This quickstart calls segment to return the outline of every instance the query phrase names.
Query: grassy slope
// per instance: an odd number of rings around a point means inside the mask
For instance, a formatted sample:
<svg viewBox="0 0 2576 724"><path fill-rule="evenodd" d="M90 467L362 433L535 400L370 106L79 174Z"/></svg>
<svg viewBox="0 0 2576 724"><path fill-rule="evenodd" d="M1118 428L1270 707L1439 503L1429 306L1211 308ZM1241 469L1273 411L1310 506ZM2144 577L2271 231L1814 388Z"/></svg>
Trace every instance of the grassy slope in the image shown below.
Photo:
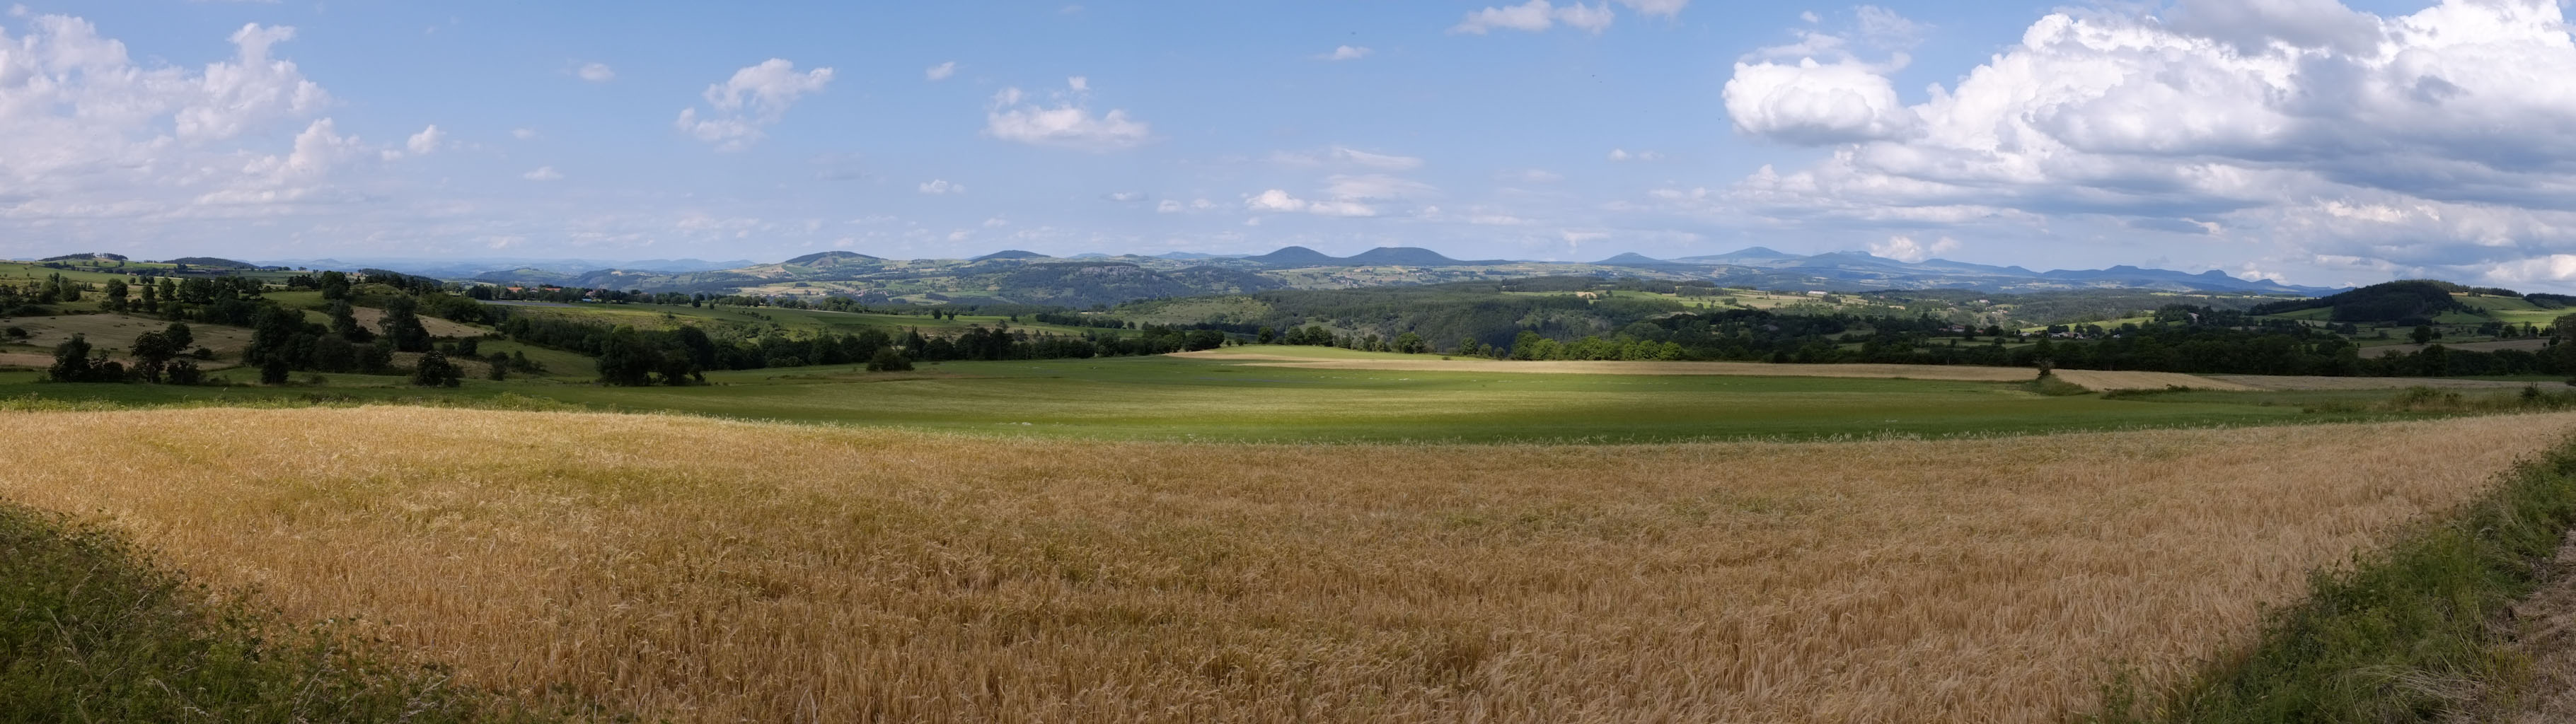
<svg viewBox="0 0 2576 724"><path fill-rule="evenodd" d="M682 323L736 326L772 329L794 335L825 331L848 335L864 328L895 330L919 327L926 334L963 330L970 325L992 328L1006 323L1010 328L1078 335L1085 331L1109 332L1031 322L1009 322L1007 317L967 315L958 318L934 320L926 316L838 312L764 307L756 308L734 306L694 307L683 305L628 304L622 305L588 304L565 305L505 304L510 314L565 318L599 324L630 325L640 328L669 328Z"/></svg>
<svg viewBox="0 0 2576 724"><path fill-rule="evenodd" d="M478 698L446 688L435 670L392 670L363 661L320 632L268 633L240 609L209 602L205 590L145 561L115 534L0 502L0 722L130 721L173 722L397 721L431 723L522 718L514 713L495 715Z"/></svg>

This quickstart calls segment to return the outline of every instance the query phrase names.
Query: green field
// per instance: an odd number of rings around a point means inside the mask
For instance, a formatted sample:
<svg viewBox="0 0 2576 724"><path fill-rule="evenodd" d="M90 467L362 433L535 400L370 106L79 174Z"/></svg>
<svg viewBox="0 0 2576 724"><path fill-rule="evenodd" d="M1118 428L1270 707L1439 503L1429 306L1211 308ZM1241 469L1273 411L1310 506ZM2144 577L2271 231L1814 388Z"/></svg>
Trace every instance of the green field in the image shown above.
<svg viewBox="0 0 2576 724"><path fill-rule="evenodd" d="M1075 335L1088 331L1105 334L1116 331L1027 322L1012 322L1007 316L971 315L937 319L924 315L862 313L768 307L660 305L656 304L570 304L498 303L511 315L570 319L595 324L627 325L645 329L669 329L684 323L714 328L744 328L798 336L827 331L844 335L866 328L893 330L919 327L927 335L939 330L956 331L972 326L999 327Z"/></svg>
<svg viewBox="0 0 2576 724"><path fill-rule="evenodd" d="M845 367L713 372L704 386L629 388L597 386L584 358L496 342L487 351L530 351L550 372L497 383L476 379L453 391L412 388L391 377L317 375L324 385L196 387L39 384L33 372L0 373L0 399L92 400L132 404L260 404L428 400L490 405L495 399L566 404L601 410L684 413L733 418L1096 439L1273 441L1577 441L1618 442L1758 438L1814 439L1847 436L1951 436L2158 427L2291 424L2354 418L2302 411L2322 399L2360 399L2388 393L2216 393L2110 400L2097 395L2048 396L2020 384L1836 378L1409 372L1251 367L1220 360L1150 357L936 364L912 373L868 373ZM220 377L248 379L248 370Z"/></svg>

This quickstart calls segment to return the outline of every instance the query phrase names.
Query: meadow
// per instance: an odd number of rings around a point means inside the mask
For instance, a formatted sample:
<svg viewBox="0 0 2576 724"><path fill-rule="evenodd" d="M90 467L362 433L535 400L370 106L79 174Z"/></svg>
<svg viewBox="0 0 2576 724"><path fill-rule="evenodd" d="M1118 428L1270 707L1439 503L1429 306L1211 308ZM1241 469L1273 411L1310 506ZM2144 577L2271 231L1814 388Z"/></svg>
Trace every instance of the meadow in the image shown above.
<svg viewBox="0 0 2576 724"><path fill-rule="evenodd" d="M684 413L725 418L1102 440L1297 442L1632 442L2000 435L2082 430L2275 425L2381 418L2386 415L2309 411L2320 402L2367 403L2388 391L2259 392L2108 399L2014 381L1652 374L1651 363L1498 363L1470 372L1248 366L1255 358L1176 356L926 364L911 373L868 373L848 366L710 372L707 386L623 388L598 386L587 358L506 343L486 343L481 352L522 351L547 365L547 373L494 382L473 378L454 390L414 388L391 376L301 374L287 386L66 385L37 382L40 372L0 372L0 399L135 405L271 405L309 402L426 401L477 405L499 400L533 400L605 411ZM1311 348L1253 347L1360 363L1441 363L1434 358ZM1550 374L1548 364L1636 365L1634 374ZM217 372L216 378L248 384L252 369ZM2031 373L2004 369L1996 380L2029 379Z"/></svg>
<svg viewBox="0 0 2576 724"><path fill-rule="evenodd" d="M2576 414L2275 428L2059 434L2001 439L1654 445L1275 445L1087 442L714 421L685 417L368 407L282 410L193 409L0 413L0 436L48 453L15 461L0 498L108 520L195 577L226 589L247 585L294 620L347 619L402 654L444 664L460 681L528 699L571 698L672 721L1696 721L2049 722L2091 710L2115 676L2154 689L2183 682L2252 641L2266 608L2298 601L2309 577L2482 494L2511 463L2564 441Z"/></svg>

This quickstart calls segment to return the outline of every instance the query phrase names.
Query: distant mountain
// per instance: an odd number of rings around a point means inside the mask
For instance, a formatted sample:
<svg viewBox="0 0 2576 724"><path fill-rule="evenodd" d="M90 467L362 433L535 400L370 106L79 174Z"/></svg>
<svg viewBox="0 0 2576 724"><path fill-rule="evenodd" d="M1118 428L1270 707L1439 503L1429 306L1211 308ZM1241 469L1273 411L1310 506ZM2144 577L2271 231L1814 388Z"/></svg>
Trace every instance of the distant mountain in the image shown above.
<svg viewBox="0 0 2576 724"><path fill-rule="evenodd" d="M258 269L258 265L245 262L215 257L200 257L186 257L164 260L164 263L181 264L193 267L205 267L235 269Z"/></svg>
<svg viewBox="0 0 2576 724"><path fill-rule="evenodd" d="M1007 259L1040 259L1051 258L1046 255L1034 252L1019 250L1005 250L972 258L967 261L976 262Z"/></svg>
<svg viewBox="0 0 2576 724"><path fill-rule="evenodd" d="M1189 252L1167 252L1167 253L1152 255L1152 258L1183 261L1228 258L1242 258L1243 255L1226 255Z"/></svg>
<svg viewBox="0 0 2576 724"><path fill-rule="evenodd" d="M1800 259L1805 257L1776 251L1765 247L1755 246L1724 254L1676 258L1671 261L1701 264L1723 264L1757 266L1769 262L1773 262Z"/></svg>
<svg viewBox="0 0 2576 724"><path fill-rule="evenodd" d="M827 251L795 257L781 263L788 265L835 265L847 262L871 262L882 261L881 258L848 251Z"/></svg>
<svg viewBox="0 0 2576 724"><path fill-rule="evenodd" d="M1269 266L1280 267L1325 266L1335 265L1342 260L1302 246L1288 246L1266 254L1246 258L1246 260Z"/></svg>
<svg viewBox="0 0 2576 724"><path fill-rule="evenodd" d="M43 258L39 261L63 261L86 260L111 261L125 261L129 258L121 254L108 253L86 252L47 257Z"/></svg>
<svg viewBox="0 0 2576 724"><path fill-rule="evenodd" d="M1631 252L1627 252L1593 263L1597 265L1610 266L1652 266L1665 265L1671 263Z"/></svg>
<svg viewBox="0 0 2576 724"><path fill-rule="evenodd" d="M1465 262L1445 256L1432 250L1414 247L1378 247L1343 259L1344 263L1354 265L1450 266L1469 265L1483 265L1494 262Z"/></svg>
<svg viewBox="0 0 2576 724"><path fill-rule="evenodd" d="M521 269L536 269L556 274L577 275L597 270L618 269L667 273L699 272L748 267L756 263L749 260L710 261L691 258L620 261L581 259L550 259L505 257L483 258L392 258L359 257L348 258L253 260L258 265L347 271L374 268L432 277L458 279Z"/></svg>

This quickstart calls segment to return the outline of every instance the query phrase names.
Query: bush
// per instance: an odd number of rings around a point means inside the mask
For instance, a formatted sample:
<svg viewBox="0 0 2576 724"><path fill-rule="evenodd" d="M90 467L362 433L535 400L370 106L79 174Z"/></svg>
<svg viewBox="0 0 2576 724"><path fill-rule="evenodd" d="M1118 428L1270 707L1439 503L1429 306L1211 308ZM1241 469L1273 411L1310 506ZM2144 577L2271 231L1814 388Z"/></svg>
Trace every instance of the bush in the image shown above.
<svg viewBox="0 0 2576 724"><path fill-rule="evenodd" d="M435 351L431 351L424 354L415 367L410 381L414 386L433 387L458 387L461 383L461 370L442 353Z"/></svg>
<svg viewBox="0 0 2576 724"><path fill-rule="evenodd" d="M901 353L892 348L882 348L867 362L866 367L867 371L876 372L889 372L910 371L914 369L912 361Z"/></svg>

